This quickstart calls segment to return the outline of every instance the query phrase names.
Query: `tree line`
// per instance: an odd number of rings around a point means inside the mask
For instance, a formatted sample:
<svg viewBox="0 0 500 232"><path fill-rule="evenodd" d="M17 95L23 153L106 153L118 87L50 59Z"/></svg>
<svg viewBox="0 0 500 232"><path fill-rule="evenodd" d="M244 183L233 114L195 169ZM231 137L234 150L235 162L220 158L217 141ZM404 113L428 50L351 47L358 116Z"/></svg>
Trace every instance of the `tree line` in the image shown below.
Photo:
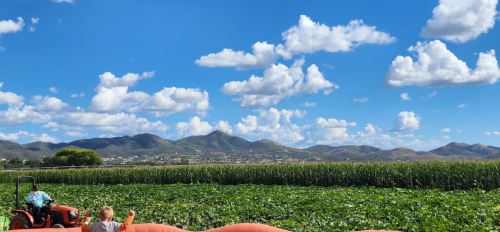
<svg viewBox="0 0 500 232"><path fill-rule="evenodd" d="M5 162L0 163L0 167L4 169L19 168L27 168L46 167L69 166L83 166L100 165L103 163L101 159L94 150L86 149L81 149L65 148L56 152L55 156L51 157L44 157L43 160L29 159L24 161L17 157Z"/></svg>

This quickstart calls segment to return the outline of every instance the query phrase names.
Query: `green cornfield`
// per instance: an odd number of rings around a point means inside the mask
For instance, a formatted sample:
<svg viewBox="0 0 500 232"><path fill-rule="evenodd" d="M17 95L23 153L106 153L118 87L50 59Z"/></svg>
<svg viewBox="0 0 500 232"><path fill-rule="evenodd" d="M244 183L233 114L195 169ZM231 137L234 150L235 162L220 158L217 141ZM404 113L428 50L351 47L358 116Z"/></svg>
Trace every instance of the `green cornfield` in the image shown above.
<svg viewBox="0 0 500 232"><path fill-rule="evenodd" d="M464 190L475 189L492 190L500 187L500 161L485 162L481 161L472 162L468 161L450 162L434 161L430 162L365 163L330 163L296 164L227 166L189 166L156 168L152 167L142 168L83 169L19 171L8 171L0 172L0 183L14 183L17 176L22 175L34 176L39 183L58 183L82 185L109 184L177 184L206 183L227 185L248 184L314 186L320 186L324 187L337 186L341 187L370 186L384 188L438 189L447 190Z"/></svg>

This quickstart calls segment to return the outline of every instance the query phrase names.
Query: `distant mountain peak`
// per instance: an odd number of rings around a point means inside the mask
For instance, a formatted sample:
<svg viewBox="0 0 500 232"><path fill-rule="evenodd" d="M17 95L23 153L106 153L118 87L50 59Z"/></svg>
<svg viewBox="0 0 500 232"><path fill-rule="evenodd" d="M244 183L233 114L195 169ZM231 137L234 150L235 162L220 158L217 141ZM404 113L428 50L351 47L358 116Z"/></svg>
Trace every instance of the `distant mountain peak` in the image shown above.
<svg viewBox="0 0 500 232"><path fill-rule="evenodd" d="M207 135L208 136L215 136L213 135L218 136L230 136L230 135L220 130L216 130Z"/></svg>

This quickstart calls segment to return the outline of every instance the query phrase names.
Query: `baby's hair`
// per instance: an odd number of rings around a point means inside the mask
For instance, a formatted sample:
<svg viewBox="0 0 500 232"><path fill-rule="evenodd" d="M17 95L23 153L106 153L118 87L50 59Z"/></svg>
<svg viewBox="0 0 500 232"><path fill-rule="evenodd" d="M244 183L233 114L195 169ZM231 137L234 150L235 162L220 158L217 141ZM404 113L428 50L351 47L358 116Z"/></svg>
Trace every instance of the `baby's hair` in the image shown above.
<svg viewBox="0 0 500 232"><path fill-rule="evenodd" d="M107 219L113 217L114 212L112 208L108 206L104 206L100 211L99 216L103 218L103 219Z"/></svg>

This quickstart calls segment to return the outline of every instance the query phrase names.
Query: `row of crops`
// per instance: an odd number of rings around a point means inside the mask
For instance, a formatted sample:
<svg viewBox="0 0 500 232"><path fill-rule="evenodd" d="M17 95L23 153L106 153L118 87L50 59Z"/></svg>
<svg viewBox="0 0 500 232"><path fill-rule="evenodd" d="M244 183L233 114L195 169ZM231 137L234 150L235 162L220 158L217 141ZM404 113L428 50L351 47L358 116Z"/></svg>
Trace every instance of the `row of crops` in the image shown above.
<svg viewBox="0 0 500 232"><path fill-rule="evenodd" d="M257 165L233 166L193 166L158 168L80 169L37 171L0 172L0 183L13 183L18 175L32 175L41 183L59 183L84 185L105 184L144 184L207 183L227 185L248 184L281 185L314 186L341 186L345 187L358 186L369 186L385 188L395 187L399 188L455 190L460 189L465 190L478 188L485 190L500 188L500 161L486 162L436 162L378 163L327 163L305 164Z"/></svg>
<svg viewBox="0 0 500 232"><path fill-rule="evenodd" d="M105 205L113 207L115 212L115 221L122 222L126 217L129 209L133 209L137 212L133 223L158 223L171 225L193 231L206 230L231 224L248 222L265 224L297 232L310 231L349 231L369 229L412 231L500 231L500 191L466 190L444 191L440 190L358 187L323 187L311 186L307 187L291 186L192 184L155 185L151 184L109 185L81 185L41 184L41 188L61 205L66 205L89 211L94 221L98 218L99 209ZM0 215L11 217L10 211L14 206L15 198L13 191L15 184L0 184ZM27 194L30 190L29 184L24 182L21 192Z"/></svg>

